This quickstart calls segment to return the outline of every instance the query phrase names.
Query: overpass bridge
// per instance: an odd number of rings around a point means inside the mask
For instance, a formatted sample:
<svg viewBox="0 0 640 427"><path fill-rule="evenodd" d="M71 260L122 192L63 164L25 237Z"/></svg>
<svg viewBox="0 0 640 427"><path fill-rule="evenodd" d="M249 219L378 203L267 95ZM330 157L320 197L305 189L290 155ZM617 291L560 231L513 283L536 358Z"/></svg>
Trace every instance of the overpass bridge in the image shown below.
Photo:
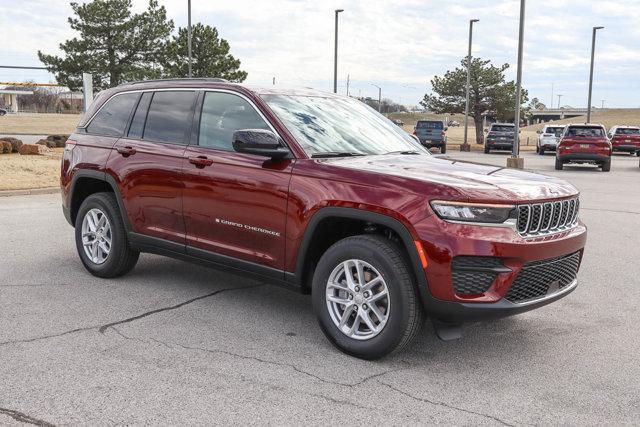
<svg viewBox="0 0 640 427"><path fill-rule="evenodd" d="M559 120L587 115L587 108L578 108L562 107L562 108L538 110L532 110L529 120L530 124L552 121L553 120ZM596 109L592 109L592 113L593 111Z"/></svg>

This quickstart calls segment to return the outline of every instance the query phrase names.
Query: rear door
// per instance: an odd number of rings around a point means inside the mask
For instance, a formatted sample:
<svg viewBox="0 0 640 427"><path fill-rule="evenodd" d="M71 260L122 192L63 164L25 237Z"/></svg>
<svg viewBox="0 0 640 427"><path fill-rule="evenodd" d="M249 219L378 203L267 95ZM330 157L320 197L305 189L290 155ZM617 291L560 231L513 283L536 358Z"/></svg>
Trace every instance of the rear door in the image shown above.
<svg viewBox="0 0 640 427"><path fill-rule="evenodd" d="M239 94L221 91L206 91L203 96L196 141L188 147L184 155L184 218L186 229L187 253L220 262L220 255L254 263L271 268L274 274L281 274L284 266L286 213L289 184L294 160L284 159L276 161L260 156L235 152L232 146L232 132L241 129L273 129L249 99Z"/></svg>
<svg viewBox="0 0 640 427"><path fill-rule="evenodd" d="M136 233L172 241L184 245L185 241L185 231L182 216L182 198L183 184L181 178L181 171L183 155L189 140L196 98L196 90L169 90L147 91L142 93L125 137L118 139L108 163L108 169L118 183L132 229Z"/></svg>

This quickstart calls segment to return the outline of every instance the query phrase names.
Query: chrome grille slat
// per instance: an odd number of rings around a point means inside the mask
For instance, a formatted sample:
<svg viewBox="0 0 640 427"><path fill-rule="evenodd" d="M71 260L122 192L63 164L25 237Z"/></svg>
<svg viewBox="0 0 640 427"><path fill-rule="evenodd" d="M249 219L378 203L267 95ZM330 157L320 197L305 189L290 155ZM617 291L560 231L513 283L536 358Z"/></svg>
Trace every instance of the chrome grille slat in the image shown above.
<svg viewBox="0 0 640 427"><path fill-rule="evenodd" d="M579 211L579 201L576 197L568 200L520 205L517 207L516 228L519 234L524 237L531 237L550 234L568 229L573 226L577 222Z"/></svg>

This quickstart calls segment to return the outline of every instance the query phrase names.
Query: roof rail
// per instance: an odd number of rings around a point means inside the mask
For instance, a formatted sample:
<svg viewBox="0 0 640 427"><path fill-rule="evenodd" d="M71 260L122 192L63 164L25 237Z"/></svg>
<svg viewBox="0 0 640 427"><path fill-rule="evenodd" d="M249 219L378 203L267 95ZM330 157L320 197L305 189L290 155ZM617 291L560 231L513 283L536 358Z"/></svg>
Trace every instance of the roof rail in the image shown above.
<svg viewBox="0 0 640 427"><path fill-rule="evenodd" d="M129 85L142 84L146 83L167 82L186 82L190 81L205 82L228 82L228 80L220 78L167 78L163 79L155 79L126 82L122 83L118 86Z"/></svg>

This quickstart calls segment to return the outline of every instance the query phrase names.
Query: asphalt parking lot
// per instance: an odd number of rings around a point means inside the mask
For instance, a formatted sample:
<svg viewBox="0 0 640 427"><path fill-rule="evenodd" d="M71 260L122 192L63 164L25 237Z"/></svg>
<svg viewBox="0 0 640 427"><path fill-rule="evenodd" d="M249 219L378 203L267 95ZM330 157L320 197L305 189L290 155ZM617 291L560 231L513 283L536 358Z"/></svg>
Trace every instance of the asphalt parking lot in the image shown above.
<svg viewBox="0 0 640 427"><path fill-rule="evenodd" d="M77 258L72 229L62 217L59 194L0 197L0 424L251 424L417 424L637 424L640 417L640 309L640 170L637 157L616 154L610 174L585 166L572 166L561 172L553 170L553 155L525 154L525 167L568 179L582 191L581 219L589 226L588 244L579 277L580 285L569 297L544 308L508 319L466 326L461 341L439 342L428 323L414 348L376 362L363 361L340 354L325 340L312 315L310 297L178 261L144 254L132 274L113 281L90 277ZM450 153L448 157L505 165L507 154Z"/></svg>

